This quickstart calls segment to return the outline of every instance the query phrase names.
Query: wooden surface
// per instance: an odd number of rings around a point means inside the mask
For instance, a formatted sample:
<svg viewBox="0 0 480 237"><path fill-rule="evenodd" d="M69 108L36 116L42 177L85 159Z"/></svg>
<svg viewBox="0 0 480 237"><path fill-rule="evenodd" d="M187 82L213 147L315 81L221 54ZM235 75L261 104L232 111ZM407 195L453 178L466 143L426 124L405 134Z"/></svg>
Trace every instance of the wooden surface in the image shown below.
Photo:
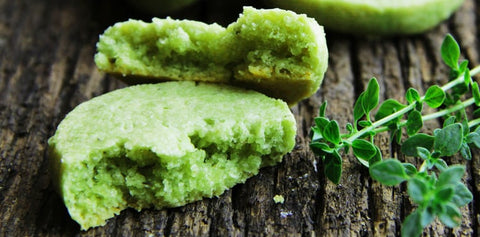
<svg viewBox="0 0 480 237"><path fill-rule="evenodd" d="M109 221L105 226L81 232L78 225L71 220L61 200L50 187L46 153L47 141L62 118L78 104L100 94L125 86L114 78L98 72L93 62L96 41L105 28L116 22L132 18L150 20L151 16L136 12L122 1L104 0L100 1L56 0L0 0L0 236L66 236L77 235L86 236L109 235L116 236L191 235L238 236L250 235L355 236L394 236L399 234L400 224L413 207L406 194L404 185L392 188L380 185L369 178L368 171L349 155L344 161L344 174L339 186L325 180L321 163L308 149L308 132L320 104L327 99L329 103L327 114L344 124L351 119L353 101L364 88L368 79L374 76L379 79L382 99L393 97L402 101L406 87L414 87L421 91L428 86L437 83L444 84L447 79L447 69L441 62L439 48L444 35L450 32L460 43L464 57L473 65L480 65L479 21L480 2L468 0L454 16L431 31L421 35L383 39L369 39L327 32L330 60L324 83L316 95L292 108L298 123L297 147L278 166L262 169L258 175L235 187L217 198L208 199L178 208L157 211L150 209L139 212L129 209ZM480 236L480 198L480 153L476 150L471 163L454 156L449 162L467 164L468 176L464 179L476 198L463 210L464 220L459 228L449 229L436 222L426 230L425 235ZM174 16L219 23L225 25L236 19L243 5L262 6L254 1L217 1L203 1ZM413 158L399 156L397 146L390 146L386 135L378 141L385 155L414 162ZM275 204L272 198L277 194L285 196L285 204ZM439 125L437 120L427 124L427 130Z"/></svg>

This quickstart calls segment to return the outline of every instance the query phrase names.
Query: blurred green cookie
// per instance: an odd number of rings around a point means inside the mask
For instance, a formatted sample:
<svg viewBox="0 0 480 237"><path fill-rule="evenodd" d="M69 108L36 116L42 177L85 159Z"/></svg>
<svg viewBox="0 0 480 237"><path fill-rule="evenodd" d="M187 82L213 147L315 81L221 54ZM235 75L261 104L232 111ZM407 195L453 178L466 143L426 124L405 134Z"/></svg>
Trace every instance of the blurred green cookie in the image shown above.
<svg viewBox="0 0 480 237"><path fill-rule="evenodd" d="M421 33L432 28L447 18L460 7L464 0L265 0L273 6L292 10L303 13L315 18L320 24L331 30L347 33L358 34L385 35L406 34L412 34Z"/></svg>

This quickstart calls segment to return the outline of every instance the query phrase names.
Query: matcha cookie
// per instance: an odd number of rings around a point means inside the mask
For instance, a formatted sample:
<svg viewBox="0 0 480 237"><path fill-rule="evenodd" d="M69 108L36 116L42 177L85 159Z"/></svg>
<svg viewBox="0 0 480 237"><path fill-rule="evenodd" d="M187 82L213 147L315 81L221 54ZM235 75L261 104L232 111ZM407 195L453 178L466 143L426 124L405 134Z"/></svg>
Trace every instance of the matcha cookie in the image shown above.
<svg viewBox="0 0 480 237"><path fill-rule="evenodd" d="M157 208L176 207L207 197L218 196L226 190L256 174L261 167L273 165L281 161L283 156L294 148L296 127L294 118L286 103L277 99L270 98L260 93L229 86L206 83L184 82L166 82L133 86L107 93L83 103L70 112L59 125L54 136L49 139L49 151L54 177L58 189L72 218L78 222L83 229L101 225L125 208L132 207L138 210L151 207Z"/></svg>
<svg viewBox="0 0 480 237"><path fill-rule="evenodd" d="M238 20L225 28L216 24L207 24L195 21L154 18L151 23L135 20L118 23L108 28L99 39L95 61L100 70L121 76L127 83L150 82L173 80L207 81L234 85L256 90L275 98L280 98L292 105L316 92L321 83L328 64L328 53L323 29L314 19L288 11L278 9L262 10L246 7Z"/></svg>
<svg viewBox="0 0 480 237"><path fill-rule="evenodd" d="M432 28L447 18L462 5L463 0L265 0L273 6L294 10L300 13L305 13L310 16L315 18L318 22L330 30L338 31L347 33L379 35L410 34L420 33Z"/></svg>

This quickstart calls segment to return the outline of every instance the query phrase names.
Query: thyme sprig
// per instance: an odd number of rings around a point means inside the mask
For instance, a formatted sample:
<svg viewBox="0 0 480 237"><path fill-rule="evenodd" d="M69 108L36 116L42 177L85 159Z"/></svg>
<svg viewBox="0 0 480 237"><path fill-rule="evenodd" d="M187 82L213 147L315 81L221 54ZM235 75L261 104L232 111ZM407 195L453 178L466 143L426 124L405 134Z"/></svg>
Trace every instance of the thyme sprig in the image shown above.
<svg viewBox="0 0 480 237"><path fill-rule="evenodd" d="M319 116L314 119L315 123L312 129L312 140L310 144L312 151L322 159L325 176L337 185L340 181L342 172L342 154L348 154L351 150L360 163L369 168L370 177L383 184L390 186L407 182L407 193L418 208L405 218L402 227L402 236L419 236L427 225L437 218L448 227L458 226L461 221L460 207L464 206L472 201L473 195L462 181L466 166L457 164L449 165L444 159L459 153L467 160L472 159L471 148L480 146L480 119L468 120L466 108L473 105L480 105L480 93L478 83L470 78L480 72L480 67L469 69L467 60L460 61L460 47L451 35L446 35L441 47L441 55L444 62L451 70L449 83L442 86L434 85L428 88L423 96L414 88L409 88L405 95L407 105L393 99L388 99L379 104L379 83L374 77L370 80L365 91L361 93L354 104L353 115L354 122L345 124L345 133L341 132L338 122L325 116L327 101L322 104L319 111ZM375 135L389 131L391 140L401 145L403 155L421 158L422 164L417 168L413 163L404 163L394 158L384 159L379 148L375 143ZM444 118L443 126L434 130L432 134L420 133L425 121L439 118ZM438 110L434 113L423 114L424 105ZM472 98L465 99L468 95Z"/></svg>

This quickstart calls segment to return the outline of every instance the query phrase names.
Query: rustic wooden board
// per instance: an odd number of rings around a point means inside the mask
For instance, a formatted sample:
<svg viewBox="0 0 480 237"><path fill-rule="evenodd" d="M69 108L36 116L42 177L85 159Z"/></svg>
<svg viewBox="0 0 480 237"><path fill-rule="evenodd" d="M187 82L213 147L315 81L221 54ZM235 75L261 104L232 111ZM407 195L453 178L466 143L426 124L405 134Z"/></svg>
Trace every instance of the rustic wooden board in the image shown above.
<svg viewBox="0 0 480 237"><path fill-rule="evenodd" d="M85 1L63 0L14 1L0 0L0 236L71 235L89 236L104 235L126 236L137 235L198 235L231 236L256 235L386 236L399 235L400 224L413 207L402 186L391 188L380 185L369 178L368 170L360 165L355 158L349 156L344 159L344 173L340 185L334 185L323 176L321 162L308 149L310 127L321 103L327 99L330 105L326 113L343 124L351 120L353 101L364 88L369 78L374 76L379 79L382 99L393 97L402 101L405 88L414 87L422 91L431 84L447 82L447 69L441 62L439 48L444 35L451 32L461 44L463 55L473 65L480 65L479 21L480 5L478 1L468 0L454 16L431 31L420 35L382 39L369 39L327 32L330 60L324 83L318 93L292 108L298 123L297 147L278 166L262 169L258 175L218 197L201 201L182 207L157 211L150 209L139 212L129 209L109 221L105 226L81 232L78 225L70 219L61 199L54 193L49 181L49 171L47 167L46 144L61 119L78 104L100 94L126 86L114 78L98 72L93 62L97 37L108 25L131 18L148 20L152 17L136 12L122 1ZM462 210L464 218L461 227L449 229L436 222L425 231L426 235L479 236L480 194L480 154L477 150L471 163L454 156L451 162L467 164L468 174L465 180L475 197L474 201ZM216 1L203 1L174 16L219 23L225 25L236 19L243 5L262 6L256 1ZM399 155L398 147L390 145L386 134L378 143L386 155L415 161ZM285 197L285 204L275 204L272 198L278 193ZM427 124L427 131L439 125L439 120Z"/></svg>

